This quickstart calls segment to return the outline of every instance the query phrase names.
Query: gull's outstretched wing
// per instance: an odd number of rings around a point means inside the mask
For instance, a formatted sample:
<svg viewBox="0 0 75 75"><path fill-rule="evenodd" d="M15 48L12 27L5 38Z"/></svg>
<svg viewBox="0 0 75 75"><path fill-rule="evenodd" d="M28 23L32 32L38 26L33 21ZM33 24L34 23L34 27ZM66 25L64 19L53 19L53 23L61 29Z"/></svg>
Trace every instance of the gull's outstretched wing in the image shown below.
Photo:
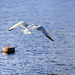
<svg viewBox="0 0 75 75"><path fill-rule="evenodd" d="M47 31L43 26L40 26L37 30L41 31L46 37L53 41L55 40L53 39L52 39L50 35Z"/></svg>
<svg viewBox="0 0 75 75"><path fill-rule="evenodd" d="M26 28L28 25L23 21L20 22L11 27L9 30L10 31L20 26L24 28Z"/></svg>

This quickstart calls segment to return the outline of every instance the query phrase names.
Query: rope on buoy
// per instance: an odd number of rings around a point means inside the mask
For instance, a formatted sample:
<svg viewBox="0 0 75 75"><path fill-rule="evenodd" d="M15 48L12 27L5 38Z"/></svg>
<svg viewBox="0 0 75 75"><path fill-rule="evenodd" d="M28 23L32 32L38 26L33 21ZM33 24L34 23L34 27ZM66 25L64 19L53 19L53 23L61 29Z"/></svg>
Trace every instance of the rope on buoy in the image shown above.
<svg viewBox="0 0 75 75"><path fill-rule="evenodd" d="M10 43L7 43L7 47L10 47L11 46Z"/></svg>

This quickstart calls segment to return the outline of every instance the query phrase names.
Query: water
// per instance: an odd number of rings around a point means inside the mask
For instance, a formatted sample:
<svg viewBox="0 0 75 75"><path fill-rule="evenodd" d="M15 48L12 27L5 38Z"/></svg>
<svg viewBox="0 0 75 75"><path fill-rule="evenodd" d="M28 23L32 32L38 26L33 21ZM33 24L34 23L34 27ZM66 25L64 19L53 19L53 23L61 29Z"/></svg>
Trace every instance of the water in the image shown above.
<svg viewBox="0 0 75 75"><path fill-rule="evenodd" d="M0 75L75 75L75 1L73 0L15 0L3 0L1 1L0 2ZM20 21L24 21L28 23L29 24L33 24L31 23L43 25L46 28L51 32L51 34L55 41L51 41L44 36L43 35L42 33L37 31L31 33L33 34L29 35L24 35L19 31L23 29L20 27L14 30L9 32L8 29L13 25ZM6 43L10 43L13 46L15 46L16 50L14 54L7 55L2 53L2 47L6 46L8 44Z"/></svg>

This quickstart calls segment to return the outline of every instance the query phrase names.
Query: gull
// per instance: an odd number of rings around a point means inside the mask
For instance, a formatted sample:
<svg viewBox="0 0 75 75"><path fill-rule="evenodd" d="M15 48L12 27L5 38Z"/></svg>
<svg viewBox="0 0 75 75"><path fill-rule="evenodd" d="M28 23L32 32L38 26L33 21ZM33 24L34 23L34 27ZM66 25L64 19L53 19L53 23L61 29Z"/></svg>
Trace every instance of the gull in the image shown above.
<svg viewBox="0 0 75 75"><path fill-rule="evenodd" d="M40 31L48 38L53 41L55 40L50 36L49 32L42 26L40 25L31 24L33 25L28 25L26 22L22 21L16 24L10 28L9 27L9 31L10 31L20 26L24 28L24 30L20 30L24 33L22 34L31 34L31 31L36 30Z"/></svg>

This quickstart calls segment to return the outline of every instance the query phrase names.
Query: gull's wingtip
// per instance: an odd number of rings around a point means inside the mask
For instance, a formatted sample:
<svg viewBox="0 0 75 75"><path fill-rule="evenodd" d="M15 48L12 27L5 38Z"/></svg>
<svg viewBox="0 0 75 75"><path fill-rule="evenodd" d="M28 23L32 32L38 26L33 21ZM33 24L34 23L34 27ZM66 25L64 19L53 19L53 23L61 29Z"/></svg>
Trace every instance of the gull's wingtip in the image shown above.
<svg viewBox="0 0 75 75"><path fill-rule="evenodd" d="M11 31L11 29L8 29L8 31Z"/></svg>
<svg viewBox="0 0 75 75"><path fill-rule="evenodd" d="M51 40L54 41L54 39Z"/></svg>
<svg viewBox="0 0 75 75"><path fill-rule="evenodd" d="M46 37L48 38L52 41L54 41L54 39L49 36Z"/></svg>
<svg viewBox="0 0 75 75"><path fill-rule="evenodd" d="M11 31L9 28L8 31Z"/></svg>
<svg viewBox="0 0 75 75"><path fill-rule="evenodd" d="M11 29L8 29L8 31L10 31L14 29L15 28Z"/></svg>
<svg viewBox="0 0 75 75"><path fill-rule="evenodd" d="M54 39L50 38L48 38L52 41L54 41Z"/></svg>

